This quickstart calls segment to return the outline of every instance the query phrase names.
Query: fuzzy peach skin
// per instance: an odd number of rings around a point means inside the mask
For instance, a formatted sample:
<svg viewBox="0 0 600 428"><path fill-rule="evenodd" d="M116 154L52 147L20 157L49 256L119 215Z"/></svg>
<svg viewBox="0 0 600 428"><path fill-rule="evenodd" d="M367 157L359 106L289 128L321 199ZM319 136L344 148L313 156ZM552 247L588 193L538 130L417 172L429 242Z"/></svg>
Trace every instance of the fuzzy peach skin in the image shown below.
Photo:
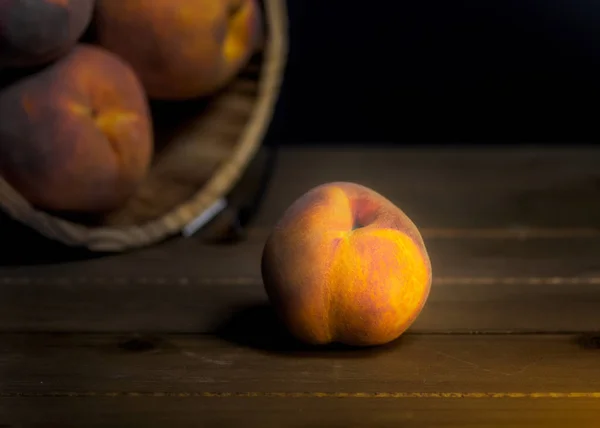
<svg viewBox="0 0 600 428"><path fill-rule="evenodd" d="M300 340L312 344L340 343L353 346L364 346L385 344L399 337L415 320L428 298L432 275L430 260L421 236L415 224L394 204L373 190L354 183L338 182L322 185L310 190L292 204L275 227L265 244L262 260L262 272L265 288L271 302L290 331Z"/></svg>
<svg viewBox="0 0 600 428"><path fill-rule="evenodd" d="M149 96L156 99L186 99L210 95L226 84L241 70L257 47L261 34L262 17L256 0L97 0L95 20L98 43L128 61L140 77Z"/></svg>
<svg viewBox="0 0 600 428"><path fill-rule="evenodd" d="M41 209L70 212L95 213L109 211L123 204L146 175L152 157L153 139L149 107L141 85L131 68L116 56L100 48L87 45L77 45L68 55L39 71L16 81L0 90L0 174L31 203Z"/></svg>
<svg viewBox="0 0 600 428"><path fill-rule="evenodd" d="M0 67L25 67L41 65L54 60L65 54L75 45L90 23L93 11L94 0L0 0Z"/></svg>

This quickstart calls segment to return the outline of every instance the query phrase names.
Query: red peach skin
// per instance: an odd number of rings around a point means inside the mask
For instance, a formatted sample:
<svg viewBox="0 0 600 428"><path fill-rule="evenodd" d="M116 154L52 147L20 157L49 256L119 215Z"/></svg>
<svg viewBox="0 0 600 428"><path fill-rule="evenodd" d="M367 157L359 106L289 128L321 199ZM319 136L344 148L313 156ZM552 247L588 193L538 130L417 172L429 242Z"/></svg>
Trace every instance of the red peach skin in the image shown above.
<svg viewBox="0 0 600 428"><path fill-rule="evenodd" d="M415 224L393 203L373 190L354 183L338 182L321 185L311 190L295 201L285 213L272 232L265 245L262 261L262 274L266 291L272 304L293 335L302 341L312 344L325 344L333 342L356 346L380 345L395 340L412 324L421 311L429 295L432 273L430 261L422 238Z"/></svg>

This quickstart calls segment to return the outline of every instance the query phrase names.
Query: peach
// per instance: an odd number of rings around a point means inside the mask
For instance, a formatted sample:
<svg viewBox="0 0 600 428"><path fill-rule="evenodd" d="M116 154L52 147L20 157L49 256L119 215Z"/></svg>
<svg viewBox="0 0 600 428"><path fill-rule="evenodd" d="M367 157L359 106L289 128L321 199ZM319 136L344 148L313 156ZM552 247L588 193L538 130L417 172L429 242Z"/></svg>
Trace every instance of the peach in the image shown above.
<svg viewBox="0 0 600 428"><path fill-rule="evenodd" d="M261 33L261 12L256 0L127 0L123 1L107 0L97 0L95 23L97 42L102 46L116 53L130 63L140 77L149 96L156 99L187 99L210 95L228 83L242 68L256 49Z"/></svg>
<svg viewBox="0 0 600 428"><path fill-rule="evenodd" d="M0 174L18 191L35 206L46 210L87 213L105 212L118 207L134 192L138 184L146 175L153 149L153 137L148 103L142 87L132 69L116 56L100 48L87 45L77 45L68 55L37 72L16 80L0 90Z"/></svg>
<svg viewBox="0 0 600 428"><path fill-rule="evenodd" d="M93 10L94 0L0 0L0 68L7 67L25 67L41 65L57 59L69 51L83 34L91 21Z"/></svg>
<svg viewBox="0 0 600 428"><path fill-rule="evenodd" d="M430 260L421 236L415 224L393 203L373 190L354 183L338 182L322 185L310 190L291 205L272 231L265 245L262 260L262 272L265 289L272 304L293 335L308 344L326 344L335 342L353 346L381 345L396 339L412 324L421 311L429 295L432 274Z"/></svg>

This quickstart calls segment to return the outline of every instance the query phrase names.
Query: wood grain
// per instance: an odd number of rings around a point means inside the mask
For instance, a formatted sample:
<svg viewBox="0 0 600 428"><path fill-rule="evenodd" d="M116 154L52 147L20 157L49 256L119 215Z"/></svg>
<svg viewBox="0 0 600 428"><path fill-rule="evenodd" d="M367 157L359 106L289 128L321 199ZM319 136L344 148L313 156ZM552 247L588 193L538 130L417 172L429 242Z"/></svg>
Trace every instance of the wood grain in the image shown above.
<svg viewBox="0 0 600 428"><path fill-rule="evenodd" d="M86 396L137 393L147 396L165 394L204 394L206 398L219 393L250 394L248 398L273 393L294 399L294 393L313 395L348 393L347 398L360 398L359 393L422 394L426 398L445 393L475 398L477 393L497 393L506 398L521 398L515 394L596 393L600 404L600 367L597 363L600 343L595 339L573 335L407 335L388 346L367 349L315 348L306 347L268 331L262 331L262 341L243 342L244 337L224 334L217 336L195 335L90 335L74 334L0 335L0 371L3 380L0 392L4 397L23 395L44 396L67 394Z"/></svg>
<svg viewBox="0 0 600 428"><path fill-rule="evenodd" d="M600 412L598 387L600 380L597 343L574 336L535 335L531 336L408 336L385 348L359 350L287 348L279 341L272 342L275 347L246 346L221 338L202 336L164 335L144 338L123 335L15 335L0 335L0 372L3 380L0 390L0 426L119 426L235 427L240 426L345 427L368 426L529 427L596 426Z"/></svg>
<svg viewBox="0 0 600 428"><path fill-rule="evenodd" d="M260 283L243 283L233 284L186 281L142 282L121 282L73 283L58 281L54 283L11 283L2 285L0 324L1 331L8 332L41 331L118 332L122 331L203 333L212 331L232 318L250 326L260 326L263 321L254 319L258 313L264 313L272 323L277 323L266 306L267 298ZM581 282L552 284L555 278L549 278L546 283L526 282L512 279L508 283L483 281L473 283L434 285L425 308L411 328L415 332L463 332L467 331L490 332L594 332L600 330L600 284Z"/></svg>
<svg viewBox="0 0 600 428"><path fill-rule="evenodd" d="M106 278L105 282L120 278L138 282L144 278L159 280L184 278L197 279L225 278L230 279L244 277L260 278L260 261L266 236L257 235L242 243L231 245L207 245L199 240L180 238L164 244L136 252L115 256L109 256L69 262L23 266L0 266L0 283L8 283L17 279L48 280L63 278L73 281L83 278ZM600 276L600 261L597 256L600 251L600 239L593 237L574 237L507 239L427 237L425 241L436 277L549 277L553 276L584 277Z"/></svg>
<svg viewBox="0 0 600 428"><path fill-rule="evenodd" d="M0 400L0 421L2 428L25 427L58 426L65 428L76 427L109 427L121 428L150 427L230 428L234 427L289 428L355 428L360 427L387 428L391 427L414 428L496 428L500 427L521 428L562 428L571 426L581 428L597 428L600 415L599 400L573 399L534 399L520 400L502 399L474 400L360 399L314 398L285 399L259 398L248 399L242 398L216 399L167 397L163 398L136 398L122 399L110 398L6 398Z"/></svg>
<svg viewBox="0 0 600 428"><path fill-rule="evenodd" d="M329 181L354 181L372 188L390 199L405 211L419 227L474 228L501 227L600 227L600 172L597 167L600 160L600 152L593 148L539 147L430 147L403 149L377 146L330 148L324 145L319 147L292 147L282 152L265 203L265 208L255 221L257 225L271 225L292 201L312 187Z"/></svg>
<svg viewBox="0 0 600 428"><path fill-rule="evenodd" d="M88 258L35 241L21 253L13 241L21 232L3 234L10 252L0 269L0 428L55 426L176 427L403 427L596 427L600 418L600 369L597 363L600 350L600 202L600 152L588 149L488 149L392 150L377 147L340 149L293 147L281 151L275 174L245 242L234 245L206 245L200 238L178 239L144 250L113 257ZM374 188L402 207L420 227L432 260L435 278L427 305L409 332L397 342L377 349L307 348L292 340L271 312L260 279L259 262L266 234L291 201L314 185L336 180L356 181Z"/></svg>
<svg viewBox="0 0 600 428"><path fill-rule="evenodd" d="M0 331L61 331L100 332L143 331L200 333L211 332L231 316L248 317L244 307L267 304L259 269L263 241L258 239L234 246L207 246L195 240L181 240L129 255L73 263L0 268ZM411 329L417 332L505 331L540 331L563 332L600 330L600 262L596 255L600 253L600 240L587 238L565 239L432 239L427 241L434 269L434 282L426 307Z"/></svg>

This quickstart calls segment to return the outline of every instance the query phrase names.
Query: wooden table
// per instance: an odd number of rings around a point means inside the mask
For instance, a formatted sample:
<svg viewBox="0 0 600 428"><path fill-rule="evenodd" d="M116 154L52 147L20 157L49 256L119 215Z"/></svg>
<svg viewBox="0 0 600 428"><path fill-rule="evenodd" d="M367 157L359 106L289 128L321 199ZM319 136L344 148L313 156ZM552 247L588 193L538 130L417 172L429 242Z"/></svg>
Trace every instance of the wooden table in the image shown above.
<svg viewBox="0 0 600 428"><path fill-rule="evenodd" d="M70 262L29 265L11 263L0 267L0 427L50 426L287 427L520 427L598 427L600 418L600 318L600 151L584 148L485 148L393 149L375 146L367 148L290 147L282 151L266 197L245 242L230 246L207 245L196 237L176 239L158 246L130 254ZM393 344L375 349L309 348L292 341L273 316L261 284L259 262L265 237L276 219L293 200L312 186L334 180L356 181L376 189L401 206L420 227L433 262L434 278L431 295L424 311L407 334Z"/></svg>

